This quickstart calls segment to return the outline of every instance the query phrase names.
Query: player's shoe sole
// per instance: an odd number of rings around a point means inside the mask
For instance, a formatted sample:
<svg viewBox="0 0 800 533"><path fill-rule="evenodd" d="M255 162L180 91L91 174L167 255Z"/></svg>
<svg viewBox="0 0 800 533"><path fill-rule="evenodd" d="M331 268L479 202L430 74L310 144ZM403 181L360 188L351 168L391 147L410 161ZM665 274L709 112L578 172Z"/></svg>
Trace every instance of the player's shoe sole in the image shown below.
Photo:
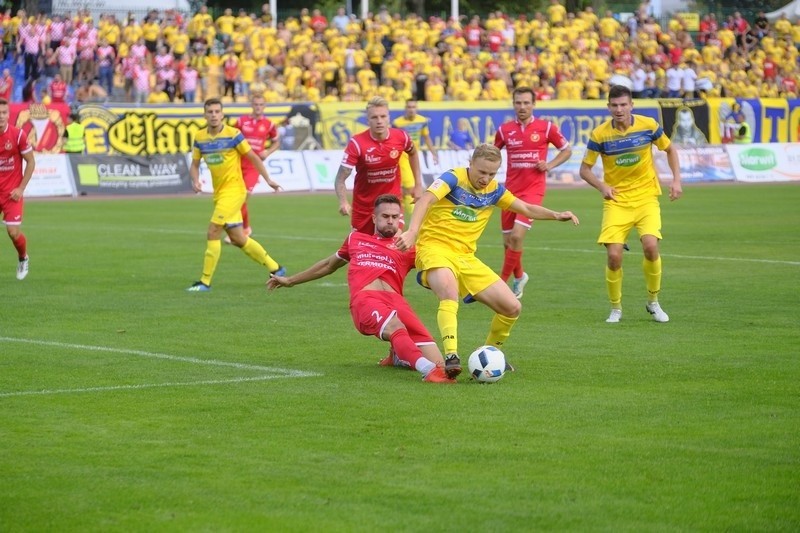
<svg viewBox="0 0 800 533"><path fill-rule="evenodd" d="M621 319L622 315L622 313L621 309L612 309L610 313L608 318L606 320L607 323L619 323Z"/></svg>
<svg viewBox="0 0 800 533"><path fill-rule="evenodd" d="M437 367L430 371L423 379L424 382L437 383L441 383L454 384L458 382L454 379L449 377L448 376L443 368L437 366Z"/></svg>
<svg viewBox="0 0 800 533"><path fill-rule="evenodd" d="M454 353L452 354L448 354L445 358L444 371L447 376L452 379L456 378L462 372L462 368L459 356Z"/></svg>

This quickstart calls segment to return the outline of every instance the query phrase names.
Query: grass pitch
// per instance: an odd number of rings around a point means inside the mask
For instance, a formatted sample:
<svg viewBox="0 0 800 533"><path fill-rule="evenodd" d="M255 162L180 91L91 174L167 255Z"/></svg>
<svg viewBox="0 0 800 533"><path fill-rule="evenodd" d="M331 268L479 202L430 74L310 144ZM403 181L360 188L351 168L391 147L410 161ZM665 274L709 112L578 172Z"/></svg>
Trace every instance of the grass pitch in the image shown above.
<svg viewBox="0 0 800 533"><path fill-rule="evenodd" d="M418 373L376 366L389 345L355 333L348 311L345 270L319 281L266 294L264 271L237 250L226 246L210 294L183 292L200 274L210 198L28 201L24 229L29 240L31 271L24 283L14 280L15 254L5 237L0 248L0 290L3 296L0 351L0 531L613 531L738 530L797 531L800 527L800 212L800 187L788 185L688 186L681 201L662 200L664 276L661 301L672 322L656 325L646 313L640 248L633 238L624 262L623 323L605 324L604 252L596 243L602 201L593 189L552 190L545 204L578 213L582 226L537 222L527 240L524 262L532 280L525 290L523 314L504 350L519 370L494 385L480 385L463 378L456 387L421 383ZM336 251L348 229L332 195L273 195L251 199L254 236L293 273ZM460 345L463 359L485 339L491 312L477 304L460 306ZM435 333L435 296L408 280L407 297ZM478 255L497 269L502 261L497 215L482 239Z"/></svg>

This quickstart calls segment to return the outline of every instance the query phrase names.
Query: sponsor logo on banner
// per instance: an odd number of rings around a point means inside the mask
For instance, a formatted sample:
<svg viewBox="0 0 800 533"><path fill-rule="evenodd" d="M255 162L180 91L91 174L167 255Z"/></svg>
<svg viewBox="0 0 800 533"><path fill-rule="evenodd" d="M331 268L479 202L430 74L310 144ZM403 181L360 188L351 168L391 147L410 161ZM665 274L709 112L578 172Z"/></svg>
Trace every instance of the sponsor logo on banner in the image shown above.
<svg viewBox="0 0 800 533"><path fill-rule="evenodd" d="M22 130L27 137L29 145L38 153L60 153L64 142L65 127L69 113L69 108L68 104L12 103L9 107L10 115L9 122Z"/></svg>
<svg viewBox="0 0 800 533"><path fill-rule="evenodd" d="M202 105L170 106L110 107L87 103L79 108L80 123L85 127L86 152L91 155L106 154L132 155L130 156L187 153L191 151L196 132L206 126ZM234 126L239 116L249 114L252 110L249 105L237 104L227 104L225 108L226 123ZM264 115L275 123L282 122L290 109L290 104L268 104L265 108Z"/></svg>
<svg viewBox="0 0 800 533"><path fill-rule="evenodd" d="M776 155L771 149L757 148L751 148L739 154L740 165L747 170L762 171L774 168L777 164Z"/></svg>
<svg viewBox="0 0 800 533"><path fill-rule="evenodd" d="M83 194L94 192L117 194L158 194L190 191L191 187L185 156L179 155L170 155L139 157L124 157L104 156L70 155L69 159L74 171L78 190Z"/></svg>
<svg viewBox="0 0 800 533"><path fill-rule="evenodd" d="M75 191L69 165L68 157L63 154L36 154L36 165L31 180L25 190L25 197L70 196L74 196Z"/></svg>
<svg viewBox="0 0 800 533"><path fill-rule="evenodd" d="M752 145L736 144L730 144L725 146L729 153L737 180L749 182L767 182L800 180L800 144L794 143L773 143Z"/></svg>

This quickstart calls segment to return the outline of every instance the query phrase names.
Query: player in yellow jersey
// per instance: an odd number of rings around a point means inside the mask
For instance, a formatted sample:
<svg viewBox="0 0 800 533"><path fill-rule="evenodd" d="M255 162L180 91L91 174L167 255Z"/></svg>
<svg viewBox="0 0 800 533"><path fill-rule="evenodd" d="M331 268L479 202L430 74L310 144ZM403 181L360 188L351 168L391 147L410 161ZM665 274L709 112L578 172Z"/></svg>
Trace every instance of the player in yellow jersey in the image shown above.
<svg viewBox="0 0 800 533"><path fill-rule="evenodd" d="M207 233L207 246L204 260L202 277L186 290L193 292L210 292L211 281L221 254L221 237L224 229L234 245L240 248L250 258L268 268L271 274L285 275L286 271L272 258L258 242L244 234L241 210L247 195L241 169L241 158L246 156L271 188L278 192L280 186L270 178L261 160L254 152L240 130L225 124L223 120L223 108L220 98L210 98L204 104L204 115L208 123L207 127L198 131L194 139L190 172L193 189L197 192L202 191L199 179L200 160L205 159L212 177L214 209Z"/></svg>
<svg viewBox="0 0 800 533"><path fill-rule="evenodd" d="M611 309L607 322L618 323L622 315L621 301L622 293L622 263L623 249L629 232L635 227L639 234L644 254L643 267L648 294L647 310L656 322L668 322L669 318L658 302L662 273L662 264L659 252L659 241L662 237L659 198L661 190L652 155L652 144L666 153L673 178L669 191L670 200L676 200L682 196L681 178L678 154L660 125L652 118L632 114L633 104L631 92L628 88L616 85L609 90L608 108L613 118L592 130L580 171L581 178L599 191L604 199L603 215L601 232L597 242L606 246L607 252L606 280ZM599 179L592 170L598 156L602 158L604 173L603 180Z"/></svg>
<svg viewBox="0 0 800 533"><path fill-rule="evenodd" d="M418 152L423 140L432 155L434 164L438 165L438 153L432 142L429 131L429 119L417 114L418 104L417 100L406 100L404 115L395 119L392 123L393 127L403 129L410 137ZM402 153L399 161L404 207L410 214L413 210L413 201L422 194L421 183L419 189L415 191L416 184L407 153Z"/></svg>
<svg viewBox="0 0 800 533"><path fill-rule="evenodd" d="M569 211L556 212L544 207L526 203L518 199L494 179L503 160L500 150L493 145L481 144L474 150L469 167L449 170L437 178L418 201L407 231L395 239L399 250L409 250L416 242L417 250L416 263L419 283L433 290L439 300L437 319L445 354L445 371L451 379L461 372L460 360L457 354L457 312L460 298L469 303L476 300L485 304L495 312L485 344L501 347L506 340L521 311L521 304L508 286L498 275L475 256L478 241L489 220L494 206L522 214L531 219L569 221L577 225L579 219Z"/></svg>

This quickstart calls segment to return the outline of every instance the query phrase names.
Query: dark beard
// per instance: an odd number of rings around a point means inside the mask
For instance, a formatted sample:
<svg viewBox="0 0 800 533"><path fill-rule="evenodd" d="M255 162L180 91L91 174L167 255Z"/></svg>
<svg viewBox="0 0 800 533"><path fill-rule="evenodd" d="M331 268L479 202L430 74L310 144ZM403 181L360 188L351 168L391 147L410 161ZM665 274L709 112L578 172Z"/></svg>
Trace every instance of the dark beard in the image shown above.
<svg viewBox="0 0 800 533"><path fill-rule="evenodd" d="M381 236L385 238L387 238L395 236L397 232L397 228L389 228L383 232L379 231L376 232Z"/></svg>

